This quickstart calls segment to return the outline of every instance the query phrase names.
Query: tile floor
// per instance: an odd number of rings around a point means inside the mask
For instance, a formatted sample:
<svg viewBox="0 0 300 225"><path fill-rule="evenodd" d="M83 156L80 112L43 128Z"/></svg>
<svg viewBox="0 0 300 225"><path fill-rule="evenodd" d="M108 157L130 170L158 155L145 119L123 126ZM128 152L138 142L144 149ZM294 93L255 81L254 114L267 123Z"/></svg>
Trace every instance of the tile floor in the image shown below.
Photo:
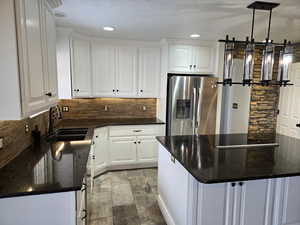
<svg viewBox="0 0 300 225"><path fill-rule="evenodd" d="M157 195L157 169L140 169L136 170L130 170L114 172L110 172L102 175L95 179L95 183L93 191L88 193L87 201L89 213L88 221L87 225L166 225L157 203L156 197Z"/></svg>

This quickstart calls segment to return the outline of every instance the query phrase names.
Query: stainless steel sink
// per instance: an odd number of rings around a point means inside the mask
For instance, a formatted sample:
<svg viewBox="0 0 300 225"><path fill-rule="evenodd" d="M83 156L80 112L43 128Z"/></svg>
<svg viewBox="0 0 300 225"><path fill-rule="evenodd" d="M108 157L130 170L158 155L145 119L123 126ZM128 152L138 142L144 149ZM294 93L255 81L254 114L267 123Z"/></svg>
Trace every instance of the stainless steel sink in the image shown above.
<svg viewBox="0 0 300 225"><path fill-rule="evenodd" d="M62 129L58 129L53 132L53 134L49 135L47 138L48 141L71 141L80 140L84 140L88 130L87 128L66 128Z"/></svg>

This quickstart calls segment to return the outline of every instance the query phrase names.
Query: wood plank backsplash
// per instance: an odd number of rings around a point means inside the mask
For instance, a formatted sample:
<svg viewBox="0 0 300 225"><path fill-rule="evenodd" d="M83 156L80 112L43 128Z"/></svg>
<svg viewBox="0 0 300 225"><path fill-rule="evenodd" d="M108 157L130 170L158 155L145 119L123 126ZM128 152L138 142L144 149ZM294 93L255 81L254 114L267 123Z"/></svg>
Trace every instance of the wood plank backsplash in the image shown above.
<svg viewBox="0 0 300 225"><path fill-rule="evenodd" d="M94 119L117 118L156 118L156 99L143 99L107 98L95 98L93 99L81 99L61 100L59 104L61 107L65 106L69 106L69 112L63 112L63 119Z"/></svg>
<svg viewBox="0 0 300 225"><path fill-rule="evenodd" d="M32 137L31 132L37 125L42 134L45 134L47 130L48 126L48 111L33 118L27 118L22 120L6 121L0 121L0 137L4 137L4 148L0 150L0 168L1 168L23 151L31 145L33 141ZM25 125L29 125L29 132L25 133Z"/></svg>

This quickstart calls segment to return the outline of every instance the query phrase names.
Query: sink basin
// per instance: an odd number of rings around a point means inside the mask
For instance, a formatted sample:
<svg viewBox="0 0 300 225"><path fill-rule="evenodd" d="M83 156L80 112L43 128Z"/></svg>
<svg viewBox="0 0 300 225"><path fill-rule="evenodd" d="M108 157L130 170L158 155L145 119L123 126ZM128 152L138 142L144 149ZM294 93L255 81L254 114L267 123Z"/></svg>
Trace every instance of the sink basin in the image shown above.
<svg viewBox="0 0 300 225"><path fill-rule="evenodd" d="M71 141L80 140L84 140L88 130L87 128L66 128L62 129L59 129L55 130L55 132L47 137L47 140L50 141Z"/></svg>

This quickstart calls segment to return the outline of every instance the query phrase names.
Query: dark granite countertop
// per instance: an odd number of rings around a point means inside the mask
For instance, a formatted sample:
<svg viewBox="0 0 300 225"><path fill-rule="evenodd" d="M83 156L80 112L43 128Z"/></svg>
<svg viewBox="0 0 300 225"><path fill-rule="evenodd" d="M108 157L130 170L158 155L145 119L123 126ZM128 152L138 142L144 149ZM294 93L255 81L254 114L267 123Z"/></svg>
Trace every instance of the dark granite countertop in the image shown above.
<svg viewBox="0 0 300 225"><path fill-rule="evenodd" d="M96 128L108 126L129 125L149 125L154 124L152 125L159 124L164 124L164 122L163 122L157 118L110 118L108 119L64 119L60 122L59 127L68 127L68 128L72 127L81 128L79 127L92 128Z"/></svg>
<svg viewBox="0 0 300 225"><path fill-rule="evenodd" d="M86 169L91 143L91 138L93 134L93 129L90 129L87 134L85 140L77 141L57 141L47 142L44 137L43 137L35 144L24 151L0 170L0 198L9 197L60 192L81 190L83 180L86 173Z"/></svg>
<svg viewBox="0 0 300 225"><path fill-rule="evenodd" d="M290 137L277 134L272 136L262 135L255 137L245 134L229 134L225 135L211 135L189 136L173 136L157 137L157 139L185 169L200 182L205 183L214 183L238 181L295 176L300 176L300 140ZM278 143L279 147L261 147L249 148L221 149L215 147L218 145L228 145L251 144L257 143Z"/></svg>

